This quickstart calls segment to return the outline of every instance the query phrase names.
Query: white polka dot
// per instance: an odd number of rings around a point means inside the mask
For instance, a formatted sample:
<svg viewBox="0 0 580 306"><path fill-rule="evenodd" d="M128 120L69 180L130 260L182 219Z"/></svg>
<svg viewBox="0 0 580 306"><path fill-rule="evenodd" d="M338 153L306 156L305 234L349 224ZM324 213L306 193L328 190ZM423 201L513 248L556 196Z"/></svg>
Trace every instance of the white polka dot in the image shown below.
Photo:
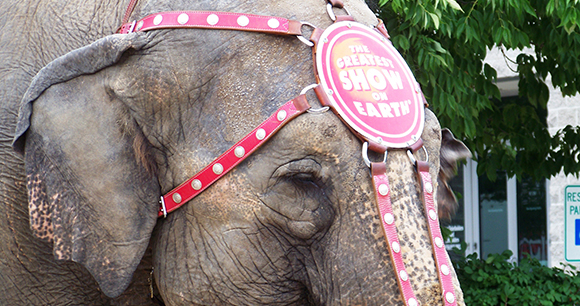
<svg viewBox="0 0 580 306"><path fill-rule="evenodd" d="M280 110L277 115L277 117L278 121L282 121L286 119L287 115L287 112L284 110Z"/></svg>
<svg viewBox="0 0 580 306"><path fill-rule="evenodd" d="M440 248L443 247L443 242L441 238L440 237L436 237L435 240L435 242L436 246Z"/></svg>
<svg viewBox="0 0 580 306"><path fill-rule="evenodd" d="M383 218L385 223L387 223L389 225L393 224L394 220L394 218L393 214L389 213L386 213Z"/></svg>
<svg viewBox="0 0 580 306"><path fill-rule="evenodd" d="M234 153L236 157L241 158L245 155L245 149L241 146L239 146L235 148Z"/></svg>
<svg viewBox="0 0 580 306"><path fill-rule="evenodd" d="M153 21L154 25L158 26L156 25L158 25L162 22L163 18L163 16L162 15L159 15L155 16L155 17Z"/></svg>
<svg viewBox="0 0 580 306"><path fill-rule="evenodd" d="M453 293L449 292L448 291L445 295L445 298L447 302L452 303L455 301L455 297Z"/></svg>
<svg viewBox="0 0 580 306"><path fill-rule="evenodd" d="M215 174L218 175L222 174L224 169L223 170L223 166L219 163L217 163L213 165L212 169Z"/></svg>
<svg viewBox="0 0 580 306"><path fill-rule="evenodd" d="M392 243L392 248L393 252L398 253L400 252L400 247L399 243L395 242Z"/></svg>
<svg viewBox="0 0 580 306"><path fill-rule="evenodd" d="M389 189L388 185L384 184L380 184L379 187L379 194L383 195L381 196L386 196L388 194L389 190Z"/></svg>
<svg viewBox="0 0 580 306"><path fill-rule="evenodd" d="M280 22L277 19L273 18L268 20L268 26L273 29L275 29L279 27L280 26Z"/></svg>
<svg viewBox="0 0 580 306"><path fill-rule="evenodd" d="M246 16L242 15L238 17L237 21L238 25L242 26L243 27L247 26L249 23L249 18Z"/></svg>
<svg viewBox="0 0 580 306"><path fill-rule="evenodd" d="M408 301L408 305L411 306L418 306L418 302L415 300L417 299L411 298Z"/></svg>
<svg viewBox="0 0 580 306"><path fill-rule="evenodd" d="M182 25L187 23L189 20L189 16L187 15L189 14L183 13L179 15L177 19L178 23Z"/></svg>
<svg viewBox="0 0 580 306"><path fill-rule="evenodd" d="M193 188L195 190L200 190L202 188L202 184L200 180L198 179L196 179L191 182L192 189Z"/></svg>
<svg viewBox="0 0 580 306"><path fill-rule="evenodd" d="M210 14L207 18L207 20L206 20L209 25L216 25L219 21L219 17L215 14Z"/></svg>
<svg viewBox="0 0 580 306"><path fill-rule="evenodd" d="M429 217L434 221L435 221L437 217L437 213L433 210L431 210L433 209L429 210Z"/></svg>
<svg viewBox="0 0 580 306"><path fill-rule="evenodd" d="M264 139L266 135L266 131L263 129L259 129L256 133L256 137L258 140L262 140Z"/></svg>
<svg viewBox="0 0 580 306"><path fill-rule="evenodd" d="M426 182L428 183L425 183L425 189L428 193L432 193L433 189L433 187L431 183L430 182Z"/></svg>
<svg viewBox="0 0 580 306"><path fill-rule="evenodd" d="M447 265L443 265L442 264L441 269L442 274L447 275L449 275L450 271L449 267Z"/></svg>

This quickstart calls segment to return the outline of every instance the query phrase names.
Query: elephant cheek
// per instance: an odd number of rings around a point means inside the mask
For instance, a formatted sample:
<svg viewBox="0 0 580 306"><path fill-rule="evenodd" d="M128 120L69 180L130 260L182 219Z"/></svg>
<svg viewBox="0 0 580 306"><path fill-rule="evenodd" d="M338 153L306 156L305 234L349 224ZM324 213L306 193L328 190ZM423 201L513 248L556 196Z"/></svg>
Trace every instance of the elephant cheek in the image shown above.
<svg viewBox="0 0 580 306"><path fill-rule="evenodd" d="M331 201L325 196L324 190L306 190L288 183L281 183L276 185L266 193L260 196L261 207L258 215L262 223L271 225L275 228L279 228L289 239L305 241L318 236L322 236L331 225L335 217L335 211L332 207Z"/></svg>

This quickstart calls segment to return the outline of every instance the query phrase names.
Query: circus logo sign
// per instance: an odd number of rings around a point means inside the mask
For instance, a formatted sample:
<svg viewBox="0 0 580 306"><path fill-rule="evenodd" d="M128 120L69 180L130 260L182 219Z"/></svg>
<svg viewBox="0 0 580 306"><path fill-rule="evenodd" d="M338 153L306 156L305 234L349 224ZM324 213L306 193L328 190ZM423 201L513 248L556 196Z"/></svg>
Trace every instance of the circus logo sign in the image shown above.
<svg viewBox="0 0 580 306"><path fill-rule="evenodd" d="M316 53L316 62L319 80L333 107L342 120L365 140L374 142L384 147L399 148L408 147L418 140L422 132L424 124L424 101L419 86L404 59L385 37L374 30L356 22L337 22L324 31L317 46Z"/></svg>

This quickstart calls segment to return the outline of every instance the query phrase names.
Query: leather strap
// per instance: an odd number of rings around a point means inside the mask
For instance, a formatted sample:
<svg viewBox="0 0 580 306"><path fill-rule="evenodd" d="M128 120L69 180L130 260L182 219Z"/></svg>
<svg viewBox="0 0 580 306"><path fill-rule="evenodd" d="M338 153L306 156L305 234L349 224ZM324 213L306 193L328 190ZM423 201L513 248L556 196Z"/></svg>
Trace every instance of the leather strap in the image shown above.
<svg viewBox="0 0 580 306"><path fill-rule="evenodd" d="M395 216L393 212L390 197L390 188L388 178L386 174L386 163L371 163L371 169L377 205L380 214L382 226L388 247L393 266L395 269L397 280L404 304L408 306L417 306L418 302L412 288L409 277L402 258L402 251L399 240L395 220Z"/></svg>
<svg viewBox="0 0 580 306"><path fill-rule="evenodd" d="M434 256L437 267L439 279L443 294L444 305L449 306L453 306L457 305L456 296L452 281L451 269L440 228L437 211L434 204L433 196L434 188L429 170L429 163L422 161L417 161L416 166L417 172L422 185L424 201L424 205L433 251Z"/></svg>
<svg viewBox="0 0 580 306"><path fill-rule="evenodd" d="M128 22L133 11L138 1L139 0L131 0L127 8L122 21L122 24L128 23Z"/></svg>
<svg viewBox="0 0 580 306"><path fill-rule="evenodd" d="M342 8L344 7L344 5L342 1L343 0L328 0L328 1L333 7Z"/></svg>
<svg viewBox="0 0 580 306"><path fill-rule="evenodd" d="M337 18L336 19L335 22L348 21L355 21L353 17L349 15L339 15L335 17Z"/></svg>
<svg viewBox="0 0 580 306"><path fill-rule="evenodd" d="M224 153L195 175L168 193L161 197L161 204L159 215L161 217L185 204L207 188L212 184L223 176L247 157L266 141L282 127L287 123L310 108L304 94L299 96L287 102L265 121Z"/></svg>
<svg viewBox="0 0 580 306"><path fill-rule="evenodd" d="M238 30L269 33L287 35L301 35L301 22L278 17L236 13L205 11L173 11L157 13L147 16L142 19L129 23L125 21L117 33L126 34L133 32L146 31L158 29L179 28L196 28L213 29Z"/></svg>
<svg viewBox="0 0 580 306"><path fill-rule="evenodd" d="M390 35L389 35L387 30L382 19L378 18L378 23L376 27L375 27L377 31L387 38L388 39L390 39Z"/></svg>

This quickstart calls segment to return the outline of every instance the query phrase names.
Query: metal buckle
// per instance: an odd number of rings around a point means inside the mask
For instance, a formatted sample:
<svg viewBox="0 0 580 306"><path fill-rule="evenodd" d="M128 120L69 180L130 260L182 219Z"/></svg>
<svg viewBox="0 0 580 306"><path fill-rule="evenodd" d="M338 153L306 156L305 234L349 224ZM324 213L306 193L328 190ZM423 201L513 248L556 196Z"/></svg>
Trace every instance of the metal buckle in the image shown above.
<svg viewBox="0 0 580 306"><path fill-rule="evenodd" d="M328 1L326 8L327 8L327 12L332 21L336 21L336 16L333 10L333 5L329 2ZM347 14L349 16L351 15L349 11L347 10L345 6L342 7L342 8Z"/></svg>
<svg viewBox="0 0 580 306"><path fill-rule="evenodd" d="M369 146L368 142L364 142L362 146L362 156L364 163L365 161L366 166L370 168L371 166L371 162L368 157L368 146ZM383 161L381 162L385 163L387 158L387 151L385 151L384 154Z"/></svg>
<svg viewBox="0 0 580 306"><path fill-rule="evenodd" d="M162 195L160 198L161 209L163 213L164 218L166 218L167 215L167 211L165 203L164 198Z"/></svg>
<svg viewBox="0 0 580 306"><path fill-rule="evenodd" d="M131 25L127 33L128 34L132 33L135 28L136 22L136 20L134 20L131 24Z"/></svg>
<svg viewBox="0 0 580 306"><path fill-rule="evenodd" d="M297 38L302 42L308 46L311 47L315 46L313 45L315 44L311 41L307 39L302 35L297 35ZM308 22L301 21L301 33L302 31L302 26L305 25L309 26L314 29L317 27Z"/></svg>

